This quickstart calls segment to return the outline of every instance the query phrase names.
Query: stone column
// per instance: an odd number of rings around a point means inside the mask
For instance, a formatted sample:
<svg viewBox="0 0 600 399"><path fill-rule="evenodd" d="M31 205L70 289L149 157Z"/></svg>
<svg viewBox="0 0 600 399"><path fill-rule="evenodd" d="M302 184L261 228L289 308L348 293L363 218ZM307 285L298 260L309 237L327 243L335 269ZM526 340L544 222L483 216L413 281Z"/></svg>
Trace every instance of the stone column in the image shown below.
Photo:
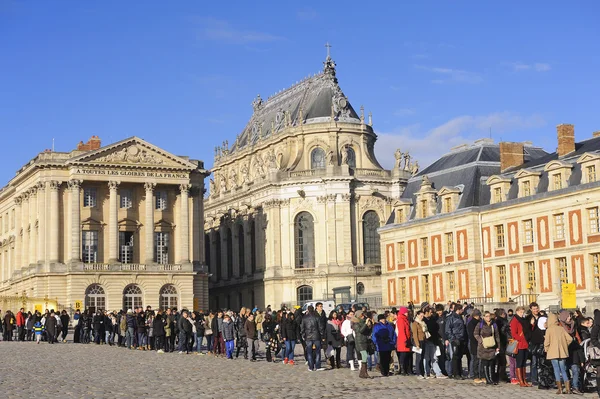
<svg viewBox="0 0 600 399"><path fill-rule="evenodd" d="M30 189L29 208L29 224L30 226L28 260L27 265L37 263L37 238L36 234L37 228L36 229L37 211L37 184Z"/></svg>
<svg viewBox="0 0 600 399"><path fill-rule="evenodd" d="M49 263L58 263L59 259L59 189L62 182L56 181L49 181L50 197L50 213L49 222L50 226L49 233Z"/></svg>
<svg viewBox="0 0 600 399"><path fill-rule="evenodd" d="M350 209L351 207L352 194L344 194L340 196L341 200L336 205L336 212L338 215L337 223L338 241L338 266L348 266L352 265L351 215Z"/></svg>
<svg viewBox="0 0 600 399"><path fill-rule="evenodd" d="M38 185L38 231L37 260L37 264L44 264L46 260L45 233L46 235L46 221L45 217L46 213L46 182L40 182Z"/></svg>
<svg viewBox="0 0 600 399"><path fill-rule="evenodd" d="M190 263L189 248L189 190L191 186L188 184L183 184L179 186L181 194L179 204L180 208L179 217L179 225L177 229L179 233L178 240L179 238L179 242L180 254L179 252L180 259L176 263Z"/></svg>
<svg viewBox="0 0 600 399"><path fill-rule="evenodd" d="M327 215L326 222L327 220L327 241L328 245L327 256L327 265L337 265L337 246L342 244L337 242L336 221L337 217L336 212L336 202L337 194L327 194L327 205L326 209ZM315 239L319 238L317 236Z"/></svg>
<svg viewBox="0 0 600 399"><path fill-rule="evenodd" d="M79 263L81 259L81 220L80 209L81 203L80 196L80 192L82 181L75 179L69 181L68 184L70 191L70 207L69 212L71 217L70 234L70 252L69 263Z"/></svg>
<svg viewBox="0 0 600 399"><path fill-rule="evenodd" d="M154 210L153 191L156 185L157 184L148 182L144 184L145 192L145 230L145 263L150 264L154 262Z"/></svg>
<svg viewBox="0 0 600 399"><path fill-rule="evenodd" d="M190 229L192 236L192 262L202 265L205 265L204 245L204 238L203 201L203 187L202 185L194 190L194 194L192 198L192 222Z"/></svg>
<svg viewBox="0 0 600 399"><path fill-rule="evenodd" d="M14 263L13 267L10 267L10 262L9 265L7 279L11 277L12 270L20 269L21 265L21 257L22 237L21 212L22 196L17 196L14 198L15 208L15 236Z"/></svg>
<svg viewBox="0 0 600 399"><path fill-rule="evenodd" d="M30 194L28 190L22 194L23 199L22 206L21 222L22 228L22 236L21 257L21 261L19 266L18 264L18 269L21 269L29 265L29 236L30 232L29 217L29 200Z"/></svg>
<svg viewBox="0 0 600 399"><path fill-rule="evenodd" d="M117 188L120 182L114 181L108 181L109 191L109 221L108 225L109 233L109 256L108 263L117 263L118 261L118 198Z"/></svg>

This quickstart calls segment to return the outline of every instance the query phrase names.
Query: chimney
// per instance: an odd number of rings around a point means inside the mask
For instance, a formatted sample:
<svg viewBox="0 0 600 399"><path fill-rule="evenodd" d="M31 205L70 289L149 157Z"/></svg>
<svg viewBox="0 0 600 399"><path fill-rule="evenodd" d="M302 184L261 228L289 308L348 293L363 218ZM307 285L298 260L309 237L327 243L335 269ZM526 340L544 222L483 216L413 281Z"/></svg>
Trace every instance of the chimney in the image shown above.
<svg viewBox="0 0 600 399"><path fill-rule="evenodd" d="M593 137L595 138L600 137L600 131L597 131L593 132Z"/></svg>
<svg viewBox="0 0 600 399"><path fill-rule="evenodd" d="M78 151L89 151L99 149L101 146L101 141L99 137L94 135L93 135L87 143L85 144L81 141L78 143L77 148Z"/></svg>
<svg viewBox="0 0 600 399"><path fill-rule="evenodd" d="M557 126L558 144L558 156L562 157L571 153L575 151L574 129L574 125L570 124L561 124Z"/></svg>
<svg viewBox="0 0 600 399"><path fill-rule="evenodd" d="M524 163L524 147L523 143L509 142L499 142L500 150L500 154L501 172L502 172L509 168L520 165Z"/></svg>

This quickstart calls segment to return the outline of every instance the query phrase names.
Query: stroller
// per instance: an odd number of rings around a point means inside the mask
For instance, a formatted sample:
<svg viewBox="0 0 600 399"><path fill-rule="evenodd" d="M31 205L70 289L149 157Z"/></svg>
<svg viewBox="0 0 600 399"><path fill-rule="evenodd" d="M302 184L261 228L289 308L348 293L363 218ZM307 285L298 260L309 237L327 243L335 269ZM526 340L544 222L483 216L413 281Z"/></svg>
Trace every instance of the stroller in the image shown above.
<svg viewBox="0 0 600 399"><path fill-rule="evenodd" d="M585 358L585 362L583 368L583 388L584 392L596 392L597 388L596 378L597 374L597 367L600 366L600 360L593 360L590 355L590 350L593 348L591 344L591 339L587 339L583 341L582 340L581 345L583 348Z"/></svg>

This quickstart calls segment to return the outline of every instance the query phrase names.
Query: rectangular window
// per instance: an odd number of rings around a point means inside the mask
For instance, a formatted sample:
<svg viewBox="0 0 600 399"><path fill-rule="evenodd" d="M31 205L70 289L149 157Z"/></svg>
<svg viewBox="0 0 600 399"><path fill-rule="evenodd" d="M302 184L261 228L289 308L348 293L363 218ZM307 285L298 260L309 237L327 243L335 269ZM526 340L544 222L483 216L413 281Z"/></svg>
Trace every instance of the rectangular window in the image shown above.
<svg viewBox="0 0 600 399"><path fill-rule="evenodd" d="M448 213L452 212L452 198L444 198L444 213Z"/></svg>
<svg viewBox="0 0 600 399"><path fill-rule="evenodd" d="M564 220L564 214L560 213L562 214L558 214L554 215L555 229L555 240L561 240L565 239Z"/></svg>
<svg viewBox="0 0 600 399"><path fill-rule="evenodd" d="M154 261L159 264L169 264L169 258L168 254L169 248L169 233L157 232L154 235L154 246L155 250L154 257Z"/></svg>
<svg viewBox="0 0 600 399"><path fill-rule="evenodd" d="M497 225L495 226L496 238L496 248L500 249L505 247L504 226L502 225Z"/></svg>
<svg viewBox="0 0 600 399"><path fill-rule="evenodd" d="M398 209L396 210L397 214L397 222L399 223L403 223L405 220L404 209Z"/></svg>
<svg viewBox="0 0 600 399"><path fill-rule="evenodd" d="M452 270L451 272L447 272L448 290L450 295L449 299L454 299L455 291L455 274Z"/></svg>
<svg viewBox="0 0 600 399"><path fill-rule="evenodd" d="M600 253L594 253L596 254L591 254L591 259L593 275L594 285L594 289L599 290L600 290Z"/></svg>
<svg viewBox="0 0 600 399"><path fill-rule="evenodd" d="M557 190L562 188L562 173L552 174L553 186L553 190Z"/></svg>
<svg viewBox="0 0 600 399"><path fill-rule="evenodd" d="M421 203L421 218L426 218L428 213L427 210L427 200L422 200Z"/></svg>
<svg viewBox="0 0 600 399"><path fill-rule="evenodd" d="M494 203L497 203L502 202L502 192L501 188L497 187L498 188L494 188Z"/></svg>
<svg viewBox="0 0 600 399"><path fill-rule="evenodd" d="M429 280L429 275L422 275L423 288L424 292L424 297L426 302L429 302L430 300L430 296L429 291L430 293Z"/></svg>
<svg viewBox="0 0 600 399"><path fill-rule="evenodd" d="M567 262L566 258L557 258L556 261L559 277L561 283L564 284L569 282L567 266Z"/></svg>
<svg viewBox="0 0 600 399"><path fill-rule="evenodd" d="M398 245L398 262L401 263L405 263L405 257L406 259L405 250L405 243L403 242L399 242Z"/></svg>
<svg viewBox="0 0 600 399"><path fill-rule="evenodd" d="M529 289L533 292L535 288L536 284L535 265L536 264L532 261L528 262L525 262L525 264L527 272L527 278Z"/></svg>
<svg viewBox="0 0 600 399"><path fill-rule="evenodd" d="M533 244L533 219L523 220L523 228L524 244Z"/></svg>
<svg viewBox="0 0 600 399"><path fill-rule="evenodd" d="M453 233L447 233L446 232L445 237L446 256L453 256L454 254L454 248Z"/></svg>
<svg viewBox="0 0 600 399"><path fill-rule="evenodd" d="M527 181L524 181L522 185L523 191L522 196L530 196L531 194L531 183L528 179Z"/></svg>
<svg viewBox="0 0 600 399"><path fill-rule="evenodd" d="M596 180L596 170L595 165L591 165L586 168L587 177L587 181L588 183L597 181Z"/></svg>
<svg viewBox="0 0 600 399"><path fill-rule="evenodd" d="M158 210L166 210L167 208L167 192L163 191L156 191L155 196L155 209Z"/></svg>
<svg viewBox="0 0 600 399"><path fill-rule="evenodd" d="M94 188L84 188L84 207L96 207L96 189Z"/></svg>
<svg viewBox="0 0 600 399"><path fill-rule="evenodd" d="M599 207L595 207L593 208L589 208L588 211L590 231L589 230L590 234L595 234L599 232L600 232L599 216L598 211Z"/></svg>
<svg viewBox="0 0 600 399"><path fill-rule="evenodd" d="M406 278L401 278L399 279L400 285L400 304L405 305L403 304L407 304L406 289Z"/></svg>
<svg viewBox="0 0 600 399"><path fill-rule="evenodd" d="M421 238L421 242L422 258L423 259L425 260L428 259L428 238Z"/></svg>
<svg viewBox="0 0 600 399"><path fill-rule="evenodd" d="M501 301L505 301L508 296L507 293L508 292L507 287L506 269L505 265L499 265L498 268L499 283L500 291L500 299Z"/></svg>
<svg viewBox="0 0 600 399"><path fill-rule="evenodd" d="M134 247L134 232L123 231L125 232L119 232L119 243L120 247L119 256L119 261L126 264L133 263Z"/></svg>
<svg viewBox="0 0 600 399"><path fill-rule="evenodd" d="M120 191L120 208L123 209L127 209L132 208L133 201L132 200L132 190L123 189L121 190Z"/></svg>
<svg viewBox="0 0 600 399"><path fill-rule="evenodd" d="M98 231L82 231L82 259L84 263L97 263L98 241Z"/></svg>

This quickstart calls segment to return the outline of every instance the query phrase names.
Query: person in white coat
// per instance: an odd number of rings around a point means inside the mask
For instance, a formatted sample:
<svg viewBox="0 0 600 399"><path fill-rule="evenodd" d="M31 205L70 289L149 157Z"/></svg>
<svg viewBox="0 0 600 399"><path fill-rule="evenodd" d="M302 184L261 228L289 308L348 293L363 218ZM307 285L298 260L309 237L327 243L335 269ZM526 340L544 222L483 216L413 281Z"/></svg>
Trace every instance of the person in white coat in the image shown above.
<svg viewBox="0 0 600 399"><path fill-rule="evenodd" d="M346 361L352 371L356 371L354 362L355 358L355 345L354 332L352 328L352 324L351 320L355 315L354 311L350 310L342 324L341 329L341 334L343 335L346 346Z"/></svg>

